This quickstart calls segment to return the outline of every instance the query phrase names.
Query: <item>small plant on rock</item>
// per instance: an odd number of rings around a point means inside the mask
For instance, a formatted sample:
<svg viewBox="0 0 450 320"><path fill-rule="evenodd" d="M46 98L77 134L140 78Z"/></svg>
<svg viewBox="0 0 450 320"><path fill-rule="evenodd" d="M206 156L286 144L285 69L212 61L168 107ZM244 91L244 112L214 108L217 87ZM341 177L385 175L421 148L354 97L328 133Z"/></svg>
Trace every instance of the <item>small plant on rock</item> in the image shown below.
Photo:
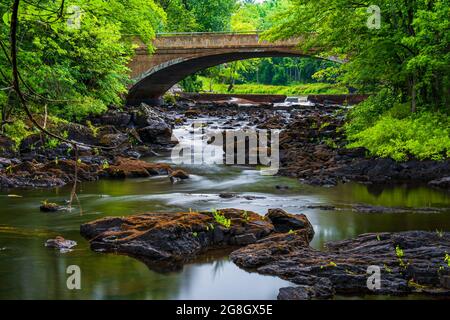
<svg viewBox="0 0 450 320"><path fill-rule="evenodd" d="M213 209L211 211L216 222L221 225L228 229L231 227L231 219L228 219L224 216L225 215L217 210Z"/></svg>
<svg viewBox="0 0 450 320"><path fill-rule="evenodd" d="M398 259L399 263L399 264L401 267L406 268L407 264L405 264L404 260L403 262L404 252L399 245L397 245L395 251L396 249L396 255Z"/></svg>
<svg viewBox="0 0 450 320"><path fill-rule="evenodd" d="M102 169L105 170L109 168L110 166L108 161L106 160L104 160L102 164Z"/></svg>

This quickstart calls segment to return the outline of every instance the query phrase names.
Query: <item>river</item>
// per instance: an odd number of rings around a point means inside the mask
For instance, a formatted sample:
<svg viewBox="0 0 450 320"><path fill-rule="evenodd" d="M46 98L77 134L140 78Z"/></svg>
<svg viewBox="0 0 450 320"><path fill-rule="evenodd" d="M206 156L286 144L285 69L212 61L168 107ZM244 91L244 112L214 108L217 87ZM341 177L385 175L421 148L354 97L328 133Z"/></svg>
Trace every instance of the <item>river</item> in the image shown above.
<svg viewBox="0 0 450 320"><path fill-rule="evenodd" d="M75 209L70 212L44 214L39 211L40 202L44 200L61 203L68 198L71 186L50 190L12 190L0 193L0 299L275 299L280 288L292 285L287 281L242 270L229 261L225 253L210 253L184 266L183 270L178 272L158 272L150 270L145 264L135 259L121 255L95 253L89 249L89 245L79 234L80 224L103 217L129 215L147 212L180 211L228 208L238 208L265 214L269 208L281 208L291 213L305 213L313 224L316 234L311 246L321 249L326 241L345 239L369 232L377 232L415 230L450 230L450 193L421 186L371 186L353 183L342 184L332 188L306 186L293 179L281 177L262 176L255 168L218 165L183 166L192 176L187 180L173 185L166 176L122 181L108 180L82 184L79 193L82 210ZM365 205L389 207L436 208L443 210L437 213L363 213L352 210L351 205ZM60 235L78 242L76 249L68 253L62 253L44 247L45 240ZM69 291L66 286L66 268L70 265L79 265L82 273L82 290ZM192 139L191 122L175 130L176 135L182 143ZM171 163L171 158L166 155L147 160ZM223 192L238 193L239 197L224 199L219 196ZM341 209L323 210L322 206L333 206ZM206 119L216 125L221 125L216 119ZM10 197L11 193L21 197ZM283 186L282 191L276 186Z"/></svg>

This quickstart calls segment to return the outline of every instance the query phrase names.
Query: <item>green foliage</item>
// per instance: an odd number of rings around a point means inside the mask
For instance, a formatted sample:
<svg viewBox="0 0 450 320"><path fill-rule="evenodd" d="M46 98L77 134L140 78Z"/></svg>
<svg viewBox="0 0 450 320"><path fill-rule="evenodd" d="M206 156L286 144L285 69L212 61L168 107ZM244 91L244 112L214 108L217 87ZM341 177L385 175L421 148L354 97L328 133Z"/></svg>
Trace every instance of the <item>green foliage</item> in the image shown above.
<svg viewBox="0 0 450 320"><path fill-rule="evenodd" d="M343 94L348 93L347 89L331 84L322 83L300 84L294 84L286 86L266 85L251 83L246 84L235 84L231 92L238 94L282 94L292 96L314 94ZM218 93L228 93L228 85L226 84L215 83L210 87L210 79L200 77L203 83L203 91L210 91L211 87L213 92Z"/></svg>
<svg viewBox="0 0 450 320"><path fill-rule="evenodd" d="M450 267L450 255L447 253L446 253L444 258L444 262L447 263L448 267Z"/></svg>
<svg viewBox="0 0 450 320"><path fill-rule="evenodd" d="M333 268L337 267L337 264L335 262L331 261L326 265L324 266L319 267L322 269L329 268Z"/></svg>
<svg viewBox="0 0 450 320"><path fill-rule="evenodd" d="M172 104L172 105L176 104L176 99L175 95L170 93L166 93L163 97L163 99L164 103L168 104Z"/></svg>
<svg viewBox="0 0 450 320"><path fill-rule="evenodd" d="M379 117L373 126L358 132L350 131L348 137L351 142L347 147L366 147L372 155L383 157L390 157L397 161L405 161L411 158L441 160L450 157L450 117L444 114L427 112L422 112L402 119L395 118L388 113Z"/></svg>
<svg viewBox="0 0 450 320"><path fill-rule="evenodd" d="M100 128L93 125L91 121L88 120L86 123L87 126L91 131L94 137L97 137L100 130Z"/></svg>
<svg viewBox="0 0 450 320"><path fill-rule="evenodd" d="M221 225L228 229L231 227L231 219L227 219L222 212L218 211L219 210L212 209L211 211L216 222Z"/></svg>
<svg viewBox="0 0 450 320"><path fill-rule="evenodd" d="M407 266L403 260L404 256L404 252L398 244L395 249L395 251L398 261L399 265L403 268L406 268Z"/></svg>
<svg viewBox="0 0 450 320"><path fill-rule="evenodd" d="M19 147L20 144L23 139L32 134L32 133L23 121L16 119L15 121L10 124L6 124L4 127L4 131L5 135L9 137L14 141L16 148Z"/></svg>
<svg viewBox="0 0 450 320"><path fill-rule="evenodd" d="M195 75L193 75L186 78L180 82L181 87L182 87L185 92L197 92L201 91L202 85L203 87L203 82L197 78L199 77Z"/></svg>
<svg viewBox="0 0 450 320"><path fill-rule="evenodd" d="M93 0L65 0L63 14L60 18L55 14L50 14L51 11L57 12L62 2L45 0L38 3L21 1L19 15L19 31L18 58L21 75L27 85L22 88L31 98L29 102L35 113L43 113L43 101L48 104L48 113L70 120L79 120L90 114L97 114L105 111L108 105L121 103L129 81L127 65L133 53L133 44L126 35L134 35L150 46L150 41L154 38L156 29L165 19L165 12L151 0L144 1L136 0L113 0L109 1ZM74 5L79 7L81 15L79 28L70 26L68 22L72 15ZM6 76L11 74L10 66L5 56L0 53L0 68ZM0 32L0 40L8 44L9 40L8 26L2 25ZM0 3L0 13L4 19L12 12L9 4ZM7 100L2 93L0 104L3 110L14 105L14 99ZM11 79L0 78L0 87L4 87ZM27 88L33 88L33 93Z"/></svg>
<svg viewBox="0 0 450 320"><path fill-rule="evenodd" d="M60 140L59 140L55 138L48 138L45 144L46 148L51 149L56 149L60 144Z"/></svg>
<svg viewBox="0 0 450 320"><path fill-rule="evenodd" d="M108 161L107 160L103 160L102 165L102 169L105 170L111 167L110 166L110 165Z"/></svg>
<svg viewBox="0 0 450 320"><path fill-rule="evenodd" d="M186 6L187 9L192 12L198 25L198 29L193 31L209 32L220 31L230 31L230 22L231 16L235 8L237 1L235 0L185 0Z"/></svg>
<svg viewBox="0 0 450 320"><path fill-rule="evenodd" d="M396 256L400 259L404 257L404 252L401 248L401 247L397 245L395 251L396 249Z"/></svg>
<svg viewBox="0 0 450 320"><path fill-rule="evenodd" d="M447 0L431 1L427 0L405 1L380 0L373 4L380 6L382 17L380 29L368 28L367 23L370 16L367 12L370 2L356 2L348 0L290 0L276 15L275 22L270 30L264 34L266 38L272 40L302 37L300 45L302 49L320 48L320 55L325 57L334 56L348 59L337 74L340 82L367 92L375 92L387 87L400 97L400 102L410 102L413 112L416 106L433 106L442 110L446 110L450 101L450 53L448 49L450 40L450 6Z"/></svg>

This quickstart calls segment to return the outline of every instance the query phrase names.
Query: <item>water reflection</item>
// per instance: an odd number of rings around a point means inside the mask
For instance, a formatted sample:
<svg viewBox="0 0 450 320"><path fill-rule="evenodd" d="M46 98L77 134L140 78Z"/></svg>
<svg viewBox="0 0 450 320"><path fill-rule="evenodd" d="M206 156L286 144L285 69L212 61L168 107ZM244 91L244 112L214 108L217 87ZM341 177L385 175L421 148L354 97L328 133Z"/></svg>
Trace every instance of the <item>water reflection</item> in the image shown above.
<svg viewBox="0 0 450 320"><path fill-rule="evenodd" d="M369 186L350 183L327 189L301 185L295 179L261 176L259 172L250 168L219 166L211 167L203 166L187 167L187 171L193 173L192 179L174 185L165 177L120 181L102 181L82 184L79 195L83 208L83 216L77 210L52 214L39 213L38 207L42 200L63 203L70 193L70 187L48 190L14 190L21 198L8 198L6 192L0 193L0 299L274 299L279 288L290 284L280 279L262 276L239 269L225 257L211 254L186 265L177 272L157 272L142 262L126 256L94 253L89 249L88 244L79 234L80 224L106 216L118 216L155 211L180 211L235 207L265 214L269 208L278 207L292 213L305 213L311 221L316 231L312 245L320 249L326 241L349 238L362 233L411 230L441 230L450 231L450 193L421 186ZM348 208L354 204L364 204L390 207L445 208L443 212L430 214L417 213L367 214L355 212ZM44 240L59 235L78 242L79 246L71 253L63 254L44 248ZM66 268L70 265L80 265L82 272L82 291L70 291L66 289ZM319 205L348 206L345 210L319 210ZM219 196L223 192L236 192L240 197L224 199ZM289 187L284 190L276 189L279 185Z"/></svg>

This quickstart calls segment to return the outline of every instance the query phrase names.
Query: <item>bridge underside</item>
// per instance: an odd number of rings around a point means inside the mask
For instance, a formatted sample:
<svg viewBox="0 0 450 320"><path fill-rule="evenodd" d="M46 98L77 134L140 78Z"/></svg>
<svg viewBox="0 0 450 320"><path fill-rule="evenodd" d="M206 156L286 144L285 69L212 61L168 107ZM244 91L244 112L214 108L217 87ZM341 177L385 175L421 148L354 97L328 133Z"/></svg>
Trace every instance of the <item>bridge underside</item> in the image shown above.
<svg viewBox="0 0 450 320"><path fill-rule="evenodd" d="M164 63L159 66L151 68L148 72L144 73L136 83L129 91L127 99L127 105L137 105L143 102L150 104L159 104L163 95L172 87L188 76L205 69L225 63L234 61L254 58L275 57L293 57L306 56L294 50L288 50L282 49L278 50L274 48L273 50L258 50L258 49L242 51L208 55L199 57L174 59Z"/></svg>

